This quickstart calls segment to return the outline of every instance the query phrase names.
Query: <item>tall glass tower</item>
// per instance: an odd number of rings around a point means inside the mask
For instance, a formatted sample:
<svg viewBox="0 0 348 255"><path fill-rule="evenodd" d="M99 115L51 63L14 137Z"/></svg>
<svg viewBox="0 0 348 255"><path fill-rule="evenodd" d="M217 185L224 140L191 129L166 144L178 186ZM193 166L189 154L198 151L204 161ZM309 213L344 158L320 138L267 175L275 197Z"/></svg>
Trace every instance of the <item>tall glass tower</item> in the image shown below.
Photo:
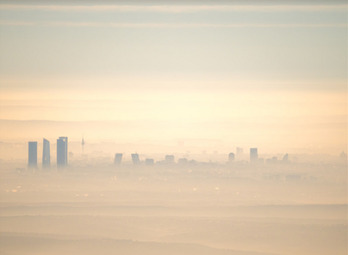
<svg viewBox="0 0 348 255"><path fill-rule="evenodd" d="M122 161L123 154L121 153L116 153L114 159L114 164L116 165L120 165Z"/></svg>
<svg viewBox="0 0 348 255"><path fill-rule="evenodd" d="M250 148L250 162L257 162L258 160L258 149L256 148Z"/></svg>
<svg viewBox="0 0 348 255"><path fill-rule="evenodd" d="M140 163L139 155L136 153L135 154L131 154L133 164L135 165L139 165Z"/></svg>
<svg viewBox="0 0 348 255"><path fill-rule="evenodd" d="M59 139L57 139L57 166L59 167L63 167L68 165L68 138L66 137L59 137Z"/></svg>
<svg viewBox="0 0 348 255"><path fill-rule="evenodd" d="M46 168L50 167L50 143L47 139L43 138L43 146L42 163L42 167L44 168Z"/></svg>
<svg viewBox="0 0 348 255"><path fill-rule="evenodd" d="M31 141L29 142L28 143L28 166L31 167L37 167L37 142Z"/></svg>

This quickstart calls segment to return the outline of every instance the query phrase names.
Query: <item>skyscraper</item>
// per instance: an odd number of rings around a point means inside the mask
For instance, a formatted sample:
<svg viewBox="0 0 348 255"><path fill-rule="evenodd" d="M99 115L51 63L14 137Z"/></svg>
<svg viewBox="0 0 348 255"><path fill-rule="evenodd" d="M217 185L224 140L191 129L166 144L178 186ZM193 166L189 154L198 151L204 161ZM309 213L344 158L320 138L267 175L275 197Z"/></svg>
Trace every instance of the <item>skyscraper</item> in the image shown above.
<svg viewBox="0 0 348 255"><path fill-rule="evenodd" d="M123 154L121 153L116 153L114 159L114 164L116 165L120 165L122 161Z"/></svg>
<svg viewBox="0 0 348 255"><path fill-rule="evenodd" d="M256 162L258 159L258 149L256 148L250 148L250 162Z"/></svg>
<svg viewBox="0 0 348 255"><path fill-rule="evenodd" d="M47 139L43 138L43 146L42 163L42 167L44 168L46 168L50 167L50 143Z"/></svg>
<svg viewBox="0 0 348 255"><path fill-rule="evenodd" d="M68 165L68 138L66 137L59 137L59 139L57 139L57 166L59 167L63 167Z"/></svg>
<svg viewBox="0 0 348 255"><path fill-rule="evenodd" d="M131 154L133 164L135 165L139 165L140 163L139 155L137 153L135 154Z"/></svg>
<svg viewBox="0 0 348 255"><path fill-rule="evenodd" d="M229 153L228 157L228 161L231 162L233 162L235 159L235 154L231 152L232 153Z"/></svg>
<svg viewBox="0 0 348 255"><path fill-rule="evenodd" d="M28 143L28 166L31 167L37 167L37 142L31 141L29 142Z"/></svg>

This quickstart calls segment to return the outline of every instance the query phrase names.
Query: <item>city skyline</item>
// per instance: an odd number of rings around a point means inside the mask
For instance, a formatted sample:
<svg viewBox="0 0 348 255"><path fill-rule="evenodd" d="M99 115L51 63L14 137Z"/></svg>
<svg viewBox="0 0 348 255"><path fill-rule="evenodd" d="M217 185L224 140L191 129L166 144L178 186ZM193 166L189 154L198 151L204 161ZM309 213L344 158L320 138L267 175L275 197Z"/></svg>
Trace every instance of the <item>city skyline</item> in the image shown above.
<svg viewBox="0 0 348 255"><path fill-rule="evenodd" d="M258 149L254 147L249 149L249 160L245 159L247 155L243 155L243 148L236 147L234 152L225 153L226 157L225 163L230 164L235 162L239 162L243 163L248 162L254 164L274 163L278 162L289 163L289 154L285 153L278 160L278 157L273 155L269 158L259 158ZM188 163L205 163L196 160L186 153L186 157L180 157L176 161L177 153L171 154L166 154L162 152L163 159L148 158L147 156L142 156L143 160L138 153L130 153L132 165L137 165L144 164L149 166L157 164L161 165L164 164L169 165L173 164L184 165ZM68 137L59 137L57 140L57 167L68 166L67 158L69 153L75 154L72 151L68 152ZM37 167L37 142L31 141L28 144L28 168ZM47 139L43 138L42 168L50 168L50 143ZM122 164L126 163L130 163L126 161L122 162L125 153L115 153L113 163L116 167ZM346 158L347 154L343 151L340 155L340 158ZM84 157L89 156L82 151ZM80 145L84 147L85 141ZM214 163L223 163L218 161L214 161ZM239 157L235 158L236 153ZM213 163L210 159L209 163ZM144 153L147 154L146 150Z"/></svg>
<svg viewBox="0 0 348 255"><path fill-rule="evenodd" d="M109 254L146 255L348 255L348 178L348 135L348 4L347 0L60 0L0 0L0 254L91 255Z"/></svg>

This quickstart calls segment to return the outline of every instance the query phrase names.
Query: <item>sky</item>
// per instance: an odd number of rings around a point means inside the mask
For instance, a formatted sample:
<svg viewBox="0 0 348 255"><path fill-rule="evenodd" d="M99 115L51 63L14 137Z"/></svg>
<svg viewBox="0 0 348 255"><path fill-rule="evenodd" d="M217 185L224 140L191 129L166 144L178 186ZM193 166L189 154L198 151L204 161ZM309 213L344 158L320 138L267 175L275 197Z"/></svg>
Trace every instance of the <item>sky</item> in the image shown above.
<svg viewBox="0 0 348 255"><path fill-rule="evenodd" d="M277 149L306 148L311 152L327 152L338 153L347 149L347 2L340 1L178 1L174 4L170 1L95 1L0 1L0 119L1 139L38 139L49 132L44 124L35 132L30 129L31 121L49 121L71 123L71 130L76 122L94 122L72 133L67 124L63 131L73 139L81 139L82 132L88 139L132 140L143 139L161 141L184 139L214 139L228 144ZM109 123L118 123L117 133L112 131ZM17 121L14 129L10 121Z"/></svg>

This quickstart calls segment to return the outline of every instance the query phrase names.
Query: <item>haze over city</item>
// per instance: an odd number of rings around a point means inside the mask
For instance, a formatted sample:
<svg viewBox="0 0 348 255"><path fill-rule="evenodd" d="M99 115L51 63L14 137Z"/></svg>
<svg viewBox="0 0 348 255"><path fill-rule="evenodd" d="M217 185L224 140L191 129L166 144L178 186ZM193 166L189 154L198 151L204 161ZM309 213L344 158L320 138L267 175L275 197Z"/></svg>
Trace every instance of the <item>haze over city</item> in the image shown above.
<svg viewBox="0 0 348 255"><path fill-rule="evenodd" d="M347 134L347 2L339 0L329 1L246 0L190 1L45 1L0 0L0 254L244 254L254 255L321 254L348 254Z"/></svg>

